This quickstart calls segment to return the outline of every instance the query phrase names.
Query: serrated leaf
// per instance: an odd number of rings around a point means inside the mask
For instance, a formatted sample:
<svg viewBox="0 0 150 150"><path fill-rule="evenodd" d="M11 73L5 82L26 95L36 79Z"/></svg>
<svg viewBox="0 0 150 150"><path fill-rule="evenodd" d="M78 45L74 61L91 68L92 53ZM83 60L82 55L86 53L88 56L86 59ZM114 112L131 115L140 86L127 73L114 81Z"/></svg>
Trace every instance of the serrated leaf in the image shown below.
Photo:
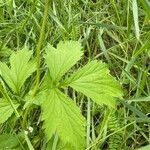
<svg viewBox="0 0 150 150"><path fill-rule="evenodd" d="M54 82L58 82L61 78L71 67L75 65L78 60L80 60L83 53L81 50L81 48L82 48L80 43L76 41L64 41L66 42L61 42L57 45L57 49L56 49L50 45L48 45L47 52L46 57L45 55L46 62L48 66L50 73L50 75L52 79Z"/></svg>
<svg viewBox="0 0 150 150"><path fill-rule="evenodd" d="M82 150L84 149L85 141L84 135L85 133L85 127L84 119L79 110L75 105L70 98L66 96L61 92L57 89L51 89L48 94L45 95L45 101L43 102L42 109L43 111L42 116L42 120L44 120L44 125L45 131L47 135L48 141L56 132L61 139L64 143L68 143L75 147L76 150Z"/></svg>
<svg viewBox="0 0 150 150"><path fill-rule="evenodd" d="M6 122L8 118L12 115L14 111L9 102L3 99L0 99L0 124L5 122L5 120ZM15 108L17 109L19 105L20 104L14 104Z"/></svg>
<svg viewBox="0 0 150 150"><path fill-rule="evenodd" d="M82 68L80 69L76 72L69 78L64 81L64 85L68 85L78 91L84 94L88 97L89 97L94 101L99 104L105 104L109 106L115 107L115 104L116 102L114 98L117 97L121 98L122 94L122 92L119 85L115 79L109 74L109 71L105 63L94 61L92 61L90 62Z"/></svg>
<svg viewBox="0 0 150 150"><path fill-rule="evenodd" d="M32 55L32 52L27 50L25 47L23 50L18 51L10 56L10 68L4 63L0 62L0 73L5 81L12 90L16 93L18 93L26 80L36 69L36 65L34 61L29 61Z"/></svg>

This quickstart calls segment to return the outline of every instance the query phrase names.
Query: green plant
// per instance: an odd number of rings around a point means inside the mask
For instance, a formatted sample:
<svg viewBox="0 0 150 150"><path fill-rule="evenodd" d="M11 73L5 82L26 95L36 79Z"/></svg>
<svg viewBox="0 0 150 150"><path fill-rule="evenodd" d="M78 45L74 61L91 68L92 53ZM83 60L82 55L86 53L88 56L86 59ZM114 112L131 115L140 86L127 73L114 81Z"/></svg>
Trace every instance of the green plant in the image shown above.
<svg viewBox="0 0 150 150"><path fill-rule="evenodd" d="M80 68L72 74L67 72L80 60L83 53L82 48L79 42L71 41L59 42L56 49L49 44L46 49L46 54L44 55L46 67L46 72L44 76L39 90L37 94L35 95L30 94L30 99L27 93L24 93L24 88L22 88L26 85L26 81L36 69L35 62L34 58L30 59L32 55L32 51L29 51L25 48L12 54L9 60L9 66L4 63L0 62L0 66L1 82L2 85L0 90L3 95L3 97L0 104L3 105L0 109L2 114L8 107L10 111L8 111L0 116L1 123L3 123L15 112L17 117L19 118L23 129L26 131L30 124L26 119L26 115L30 112L26 112L27 106L33 104L40 105L42 110L41 117L41 121L43 121L43 127L48 141L54 136L58 136L65 145L71 149L84 149L85 145L85 129L86 123L84 118L81 114L79 109L73 101L64 92L70 87L84 94L98 104L102 105L103 103L109 107L116 107L116 102L115 98L121 98L122 94L119 84L116 81L110 74L106 64L96 60L91 61L84 66ZM21 108L24 107L24 109L18 111L18 108ZM27 89L32 93L31 88ZM39 101L37 102L37 96Z"/></svg>
<svg viewBox="0 0 150 150"><path fill-rule="evenodd" d="M111 136L110 137L108 142L109 150L120 150L122 146L123 136L123 131L119 131L122 126L121 125L118 118L117 119L116 114L114 110L111 110L108 122L108 129L109 129L111 133L118 131L117 133Z"/></svg>
<svg viewBox="0 0 150 150"><path fill-rule="evenodd" d="M47 98L51 99L48 92L58 98L58 94L64 95L63 100L61 96L61 101L72 104L74 108L78 109L79 119L75 120L82 123L78 126L84 128L84 133L80 130L84 134L85 144L86 150L111 149L109 148L131 150L141 148L147 149L143 146L150 145L150 121L149 117L150 85L149 58L150 40L149 41L150 29L150 4L149 0L124 0L120 1L114 0L79 0L81 1L73 0L23 0L0 0L0 61L8 66L10 74L12 73L9 59L11 54L18 54L22 47L27 46L27 52L29 48L32 54L29 63L34 62L34 70L21 86L21 82L15 83L15 93L2 76L3 70L0 70L1 74L0 79L0 131L0 149L11 149L25 150L32 149L50 150L75 149L71 140L66 144L66 138L61 135L59 126L53 126L59 128L59 132L53 134L48 142L49 136L46 132L51 122L48 122L47 114L43 115L49 102ZM71 84L68 78L74 75L78 69L83 68L87 62L91 63L91 60L101 65L101 61L106 62L111 73L121 84L124 95L123 99L115 109L95 103L96 99L91 92ZM58 42L59 41L73 40L82 42L84 56L61 77L57 84L55 81L51 88L51 80L48 76L49 72L48 66L44 58L48 54L45 54L47 44L52 43L55 48ZM95 98L95 102L91 98L86 96ZM61 120L53 120L57 123ZM57 94L54 94L54 89L56 90ZM111 109L116 114L110 112ZM46 127L46 122L50 123ZM74 139L78 137L79 133Z"/></svg>

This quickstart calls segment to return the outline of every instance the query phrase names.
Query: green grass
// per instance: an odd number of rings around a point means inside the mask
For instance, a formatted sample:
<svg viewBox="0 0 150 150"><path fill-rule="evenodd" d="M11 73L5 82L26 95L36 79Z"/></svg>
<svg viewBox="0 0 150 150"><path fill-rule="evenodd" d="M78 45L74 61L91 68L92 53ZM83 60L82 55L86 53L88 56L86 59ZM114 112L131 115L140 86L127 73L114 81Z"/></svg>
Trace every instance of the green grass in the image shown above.
<svg viewBox="0 0 150 150"><path fill-rule="evenodd" d="M110 149L111 150L116 149L130 150L139 148L150 144L150 120L148 116L150 106L149 102L150 88L150 66L147 66L149 57L148 54L150 50L150 2L147 0L100 0L60 0L52 1L49 7L48 16L46 23L45 33L41 47L36 51L41 29L44 12L45 0L8 0L0 0L0 57L2 62L8 63L8 56L14 51L22 49L22 47L27 46L34 51L34 55L35 57L40 50L41 62L41 66L40 70L42 80L45 70L43 55L48 42L49 43L56 46L59 41L64 40L76 40L81 42L84 50L84 56L82 60L72 68L71 72L84 65L91 60L96 59L101 60L107 63L111 73L120 83L124 94L124 102L120 102L116 110L111 110L104 106L100 106L95 103L81 94L70 89L67 91L72 98L81 110L83 115L87 118L86 135L86 150ZM25 138L29 142L28 146L35 149L46 149L46 143L42 128L42 122L40 122L40 108L36 106L31 106L28 110L25 118L25 122L34 128L34 133ZM16 120L12 117L9 121L0 125L0 134L6 133L17 134L19 121ZM36 73L28 79L24 90L24 94L30 87L34 90L36 83ZM52 150L57 150L56 145L58 143L57 134L53 141L47 143L53 146ZM37 81L37 87L41 81ZM38 75L37 80L41 79ZM20 114L22 110L18 110ZM114 143L110 140L114 139ZM36 86L36 92L38 90Z"/></svg>

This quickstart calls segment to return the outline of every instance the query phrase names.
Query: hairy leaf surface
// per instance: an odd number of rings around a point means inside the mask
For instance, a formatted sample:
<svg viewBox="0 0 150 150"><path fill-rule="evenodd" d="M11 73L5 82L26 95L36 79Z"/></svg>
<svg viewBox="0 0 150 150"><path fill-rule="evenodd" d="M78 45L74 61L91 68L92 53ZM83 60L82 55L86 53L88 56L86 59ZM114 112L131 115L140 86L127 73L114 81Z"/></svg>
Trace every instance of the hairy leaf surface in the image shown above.
<svg viewBox="0 0 150 150"><path fill-rule="evenodd" d="M5 81L8 85L14 92L18 93L21 88L26 80L36 69L36 65L34 61L29 61L32 55L32 52L24 48L23 50L18 51L10 56L10 67L9 67L4 63L0 62L0 73Z"/></svg>
<svg viewBox="0 0 150 150"><path fill-rule="evenodd" d="M82 150L84 149L85 141L84 135L85 133L84 129L85 127L84 119L79 110L72 101L69 97L65 96L62 92L57 89L53 89L49 91L48 95L46 94L45 100L43 103L42 108L43 112L42 114L42 118L44 121L44 126L46 134L47 134L48 140L56 133L61 139L64 143L68 143L72 145L78 150Z"/></svg>
<svg viewBox="0 0 150 150"><path fill-rule="evenodd" d="M57 45L57 49L56 49L50 45L49 45L47 49L47 53L45 57L46 61L47 64L50 72L50 75L52 79L54 82L58 82L61 78L71 67L75 65L78 60L80 60L83 53L81 50L81 48L82 48L80 43L75 41L64 41L66 42L61 42Z"/></svg>
<svg viewBox="0 0 150 150"><path fill-rule="evenodd" d="M65 80L64 84L71 86L71 87L80 92L84 94L88 97L89 97L94 101L99 104L105 104L109 106L115 107L115 102L114 98L117 97L121 98L122 94L120 87L116 80L109 74L109 71L105 63L94 61L92 61L90 62L82 68L80 69L76 72L69 78Z"/></svg>

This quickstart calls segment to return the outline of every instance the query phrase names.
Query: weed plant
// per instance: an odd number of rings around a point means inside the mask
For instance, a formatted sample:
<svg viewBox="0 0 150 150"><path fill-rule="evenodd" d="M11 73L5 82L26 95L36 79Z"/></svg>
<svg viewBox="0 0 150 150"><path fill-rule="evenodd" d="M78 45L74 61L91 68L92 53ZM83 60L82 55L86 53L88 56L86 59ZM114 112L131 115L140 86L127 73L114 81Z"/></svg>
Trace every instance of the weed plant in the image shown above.
<svg viewBox="0 0 150 150"><path fill-rule="evenodd" d="M150 121L149 117L150 99L150 34L150 0L61 0L0 0L0 150L59 150L132 150L136 149L143 150L150 150Z"/></svg>

